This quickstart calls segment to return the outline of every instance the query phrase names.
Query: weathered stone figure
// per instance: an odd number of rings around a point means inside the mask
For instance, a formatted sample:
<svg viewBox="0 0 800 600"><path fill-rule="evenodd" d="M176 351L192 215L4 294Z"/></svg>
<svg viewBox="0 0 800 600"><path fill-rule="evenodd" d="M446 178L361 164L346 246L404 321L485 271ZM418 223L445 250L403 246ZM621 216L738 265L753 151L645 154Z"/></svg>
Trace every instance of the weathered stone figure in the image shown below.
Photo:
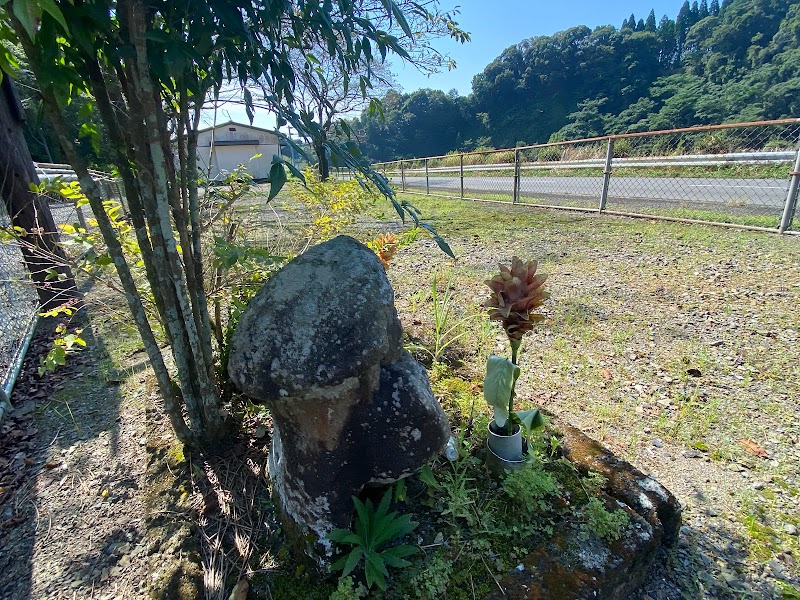
<svg viewBox="0 0 800 600"><path fill-rule="evenodd" d="M401 346L401 327L393 302L393 292L381 263L371 250L350 237L342 236L317 246L290 262L260 290L242 316L232 341L229 370L233 382L251 398L266 403L273 415L274 429L269 465L270 474L286 525L301 538L313 532L324 553L331 551L326 536L334 527L348 528L353 508L352 497L370 483L390 483L414 471L443 448L449 436L448 422L430 387L425 371Z"/></svg>

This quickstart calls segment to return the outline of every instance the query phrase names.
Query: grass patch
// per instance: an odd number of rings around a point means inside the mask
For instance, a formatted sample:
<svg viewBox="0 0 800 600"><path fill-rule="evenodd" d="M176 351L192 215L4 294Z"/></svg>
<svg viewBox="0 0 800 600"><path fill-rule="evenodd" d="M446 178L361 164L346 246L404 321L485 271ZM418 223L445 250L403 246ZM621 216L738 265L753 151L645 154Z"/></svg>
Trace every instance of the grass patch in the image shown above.
<svg viewBox="0 0 800 600"><path fill-rule="evenodd" d="M767 209L763 207L754 207L760 214L743 214L743 207L734 207L730 210L710 208L694 208L686 206L687 202L682 202L673 206L665 206L665 202L656 198L651 201L634 199L623 200L611 198L605 210L634 213L646 216L671 218L775 229L780 225L782 207ZM530 196L524 190L517 204L535 206L559 206L569 209L588 210L594 212L599 208L599 199L584 199L578 196L570 196L565 192L563 197L543 197ZM465 189L463 201L484 201L513 203L513 196L511 192L478 192ZM435 191L427 196L433 198L460 199L459 193L456 189L453 193L440 193ZM423 191L416 192L410 190L402 193L426 195ZM762 214L768 210L770 214Z"/></svg>

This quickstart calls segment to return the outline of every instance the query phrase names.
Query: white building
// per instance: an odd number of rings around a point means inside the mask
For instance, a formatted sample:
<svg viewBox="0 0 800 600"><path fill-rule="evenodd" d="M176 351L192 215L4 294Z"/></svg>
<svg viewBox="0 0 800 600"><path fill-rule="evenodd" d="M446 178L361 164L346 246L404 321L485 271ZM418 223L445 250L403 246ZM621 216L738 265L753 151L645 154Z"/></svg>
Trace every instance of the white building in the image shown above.
<svg viewBox="0 0 800 600"><path fill-rule="evenodd" d="M273 155L280 155L280 143L276 134L268 130L231 121L198 131L198 166L204 176L208 176L211 180L224 178L229 173L233 171L240 165L244 165L251 176L255 179L267 178L272 164ZM257 158L252 158L256 155L261 155Z"/></svg>

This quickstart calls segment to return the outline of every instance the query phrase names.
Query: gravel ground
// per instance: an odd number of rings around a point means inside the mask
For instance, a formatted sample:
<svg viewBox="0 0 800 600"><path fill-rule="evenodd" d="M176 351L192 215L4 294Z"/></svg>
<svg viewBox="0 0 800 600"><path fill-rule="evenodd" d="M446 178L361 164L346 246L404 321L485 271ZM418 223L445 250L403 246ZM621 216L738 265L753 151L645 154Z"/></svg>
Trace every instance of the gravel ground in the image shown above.
<svg viewBox="0 0 800 600"><path fill-rule="evenodd" d="M433 325L429 291L433 275L449 283L457 316L477 312L489 289L481 284L500 263L509 263L512 255L540 260L552 296L545 311L548 321L523 343L521 395L566 419L669 488L684 506L684 524L678 548L665 553L641 595L652 598L791 598L800 592L798 561L800 430L797 299L800 295L800 239L732 230L626 219L519 210L506 207L447 204L413 198L426 217L440 229L459 259L452 262L428 240L400 250L389 271L405 329L418 339L430 341ZM453 346L458 375L480 381L485 357L481 344L500 354L508 343L494 330L470 324L472 331Z"/></svg>
<svg viewBox="0 0 800 600"><path fill-rule="evenodd" d="M145 445L153 430L164 425L157 419L145 419L143 396L146 388L144 375L133 374L125 387L118 380L101 375L98 369L105 364L102 342L83 332L91 348L71 358L66 367L41 380L38 375L39 356L47 351L52 337L52 323L42 322L12 396L13 412L3 421L0 438L0 597L7 600L72 598L127 599L144 597L148 575L160 561L148 539L144 504L146 454Z"/></svg>

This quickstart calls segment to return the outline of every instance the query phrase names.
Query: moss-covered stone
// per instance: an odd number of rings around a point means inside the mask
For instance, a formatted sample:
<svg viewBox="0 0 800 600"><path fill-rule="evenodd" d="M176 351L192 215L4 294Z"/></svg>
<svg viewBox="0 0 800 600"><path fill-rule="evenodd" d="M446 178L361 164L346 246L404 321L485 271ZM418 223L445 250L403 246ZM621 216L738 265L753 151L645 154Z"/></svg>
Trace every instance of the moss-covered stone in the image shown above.
<svg viewBox="0 0 800 600"><path fill-rule="evenodd" d="M573 427L553 420L552 425L561 432L560 447L563 454L580 474L586 475L590 472L600 473L606 480L598 499L609 515L613 515L621 527L592 527L591 523L564 522L555 529L552 536L541 543L522 560L523 569L515 569L498 582L505 592L495 589L486 599L505 598L535 600L579 600L599 598L610 600L626 600L643 582L660 546L672 544L677 538L681 520L681 508L674 496L656 481L645 476L631 465L617 457L601 445ZM618 518L620 509L627 514L627 524Z"/></svg>

